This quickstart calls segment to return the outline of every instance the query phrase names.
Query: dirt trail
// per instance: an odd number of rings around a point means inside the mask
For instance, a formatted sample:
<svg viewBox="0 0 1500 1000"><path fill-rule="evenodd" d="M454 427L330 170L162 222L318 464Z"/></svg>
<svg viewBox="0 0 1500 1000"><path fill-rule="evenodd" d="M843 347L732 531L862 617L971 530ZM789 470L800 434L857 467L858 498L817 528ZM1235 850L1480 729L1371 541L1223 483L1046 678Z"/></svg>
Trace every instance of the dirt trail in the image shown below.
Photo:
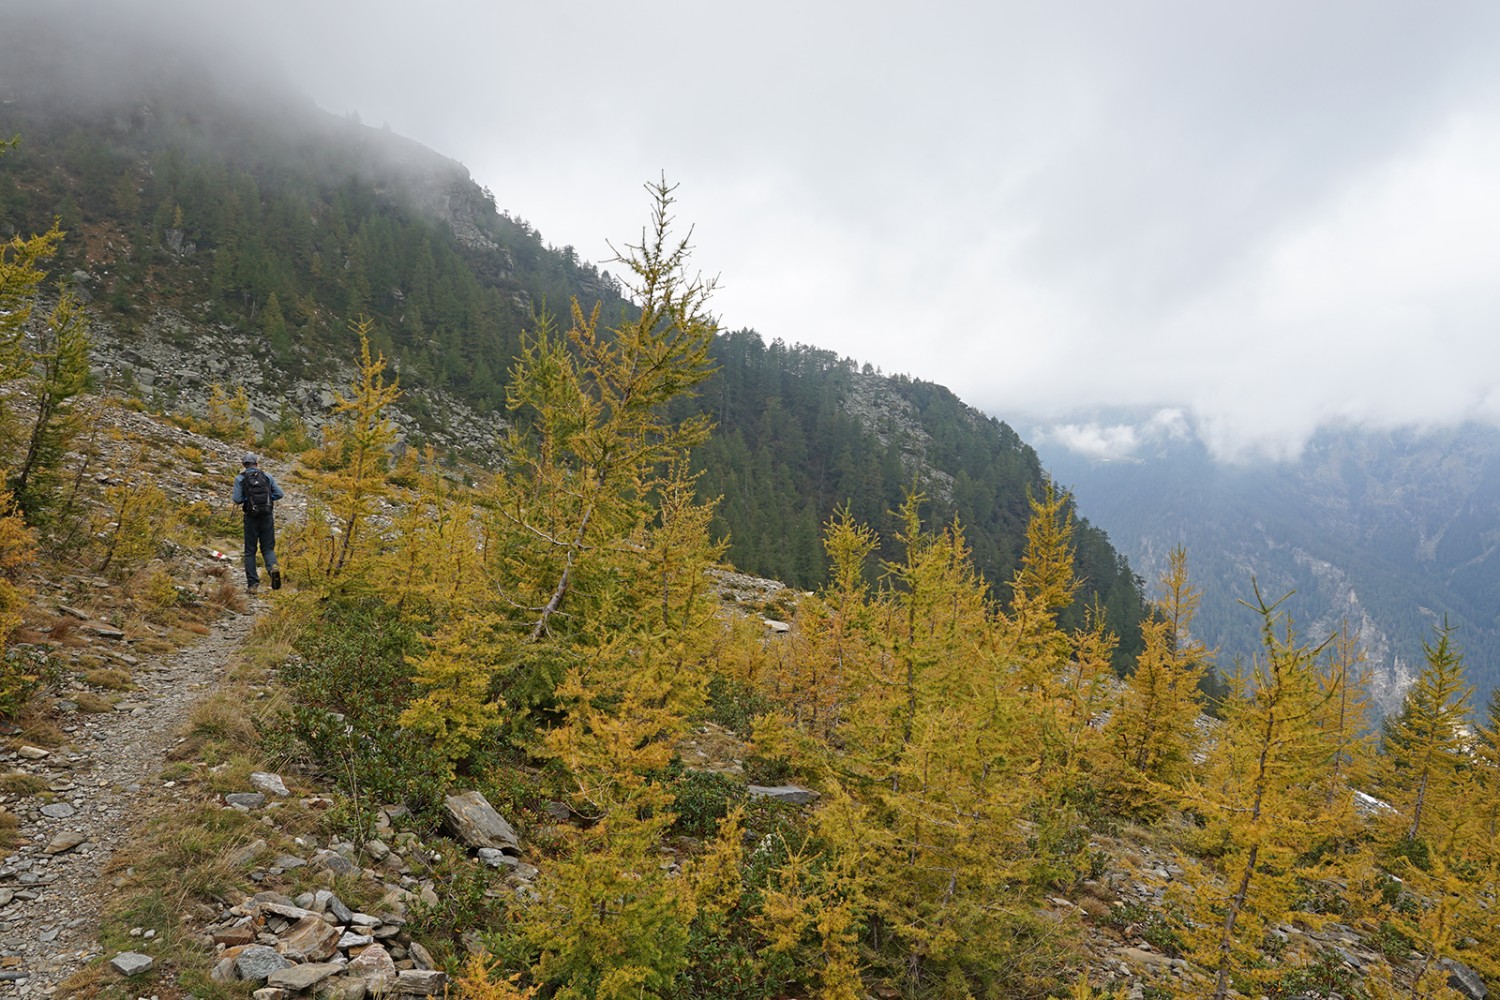
<svg viewBox="0 0 1500 1000"><path fill-rule="evenodd" d="M265 598L252 601L249 615L227 611L213 624L211 633L193 645L134 666L132 689L109 715L69 714L63 723L72 741L39 758L28 752L0 752L0 768L34 774L45 780L55 797L31 796L12 806L20 821L21 846L8 854L0 865L0 991L0 996L62 996L57 985L102 953L98 940L101 905L111 889L104 872L112 855L130 840L134 826L185 792L161 778L168 750L176 743L191 706L217 684L264 606ZM62 846L81 837L76 847Z"/></svg>

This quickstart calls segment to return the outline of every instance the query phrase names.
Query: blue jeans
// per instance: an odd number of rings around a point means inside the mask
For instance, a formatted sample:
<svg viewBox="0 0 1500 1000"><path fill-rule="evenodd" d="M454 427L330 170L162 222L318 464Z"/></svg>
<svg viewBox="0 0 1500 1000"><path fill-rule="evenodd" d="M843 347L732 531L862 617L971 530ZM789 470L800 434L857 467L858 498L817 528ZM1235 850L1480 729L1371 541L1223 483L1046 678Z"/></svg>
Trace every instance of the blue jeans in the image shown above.
<svg viewBox="0 0 1500 1000"><path fill-rule="evenodd" d="M258 546L262 555L268 572L276 568L274 512L261 515L245 515L244 520L244 563L247 585L255 588L259 583L259 576L257 571L256 554Z"/></svg>

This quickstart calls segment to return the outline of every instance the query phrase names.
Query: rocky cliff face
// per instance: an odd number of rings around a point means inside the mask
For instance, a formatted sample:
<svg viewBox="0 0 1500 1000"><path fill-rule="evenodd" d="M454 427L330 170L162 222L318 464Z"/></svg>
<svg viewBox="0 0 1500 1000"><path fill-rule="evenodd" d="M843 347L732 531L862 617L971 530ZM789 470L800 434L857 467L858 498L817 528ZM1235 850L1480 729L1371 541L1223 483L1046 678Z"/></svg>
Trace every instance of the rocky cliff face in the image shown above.
<svg viewBox="0 0 1500 1000"><path fill-rule="evenodd" d="M252 428L259 434L280 419L285 406L315 434L330 419L336 391L348 395L355 371L351 362L331 362L315 377L290 378L276 363L262 338L221 325L197 322L169 308L159 308L127 334L107 320L95 321L92 361L96 381L106 387L138 394L142 399L165 410L205 413L215 384L232 393L236 387L244 387L250 400ZM420 392L424 410L435 417L424 422L412 414L409 401L396 403L390 416L398 426L402 443L416 438L472 455L494 457L503 423L497 417L480 415L453 394L429 390Z"/></svg>

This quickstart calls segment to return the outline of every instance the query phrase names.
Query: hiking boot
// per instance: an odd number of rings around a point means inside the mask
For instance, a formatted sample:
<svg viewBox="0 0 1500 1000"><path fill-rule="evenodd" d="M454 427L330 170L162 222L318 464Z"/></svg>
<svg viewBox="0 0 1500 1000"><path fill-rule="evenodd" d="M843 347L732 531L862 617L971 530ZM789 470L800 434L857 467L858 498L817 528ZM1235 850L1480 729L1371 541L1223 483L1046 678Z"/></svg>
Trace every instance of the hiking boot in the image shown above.
<svg viewBox="0 0 1500 1000"><path fill-rule="evenodd" d="M282 578L279 568L273 568L270 572L271 589L276 590L280 590L282 583Z"/></svg>

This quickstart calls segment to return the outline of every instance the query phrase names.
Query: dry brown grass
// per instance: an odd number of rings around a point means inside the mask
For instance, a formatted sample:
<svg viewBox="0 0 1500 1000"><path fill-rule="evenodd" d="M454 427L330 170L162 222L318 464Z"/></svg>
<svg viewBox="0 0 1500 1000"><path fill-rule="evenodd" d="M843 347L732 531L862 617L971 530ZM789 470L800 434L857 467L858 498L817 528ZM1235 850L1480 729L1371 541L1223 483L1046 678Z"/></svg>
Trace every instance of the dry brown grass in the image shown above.
<svg viewBox="0 0 1500 1000"><path fill-rule="evenodd" d="M27 717L16 721L22 730L16 741L26 743L41 747L54 748L68 742L68 736L52 721L39 717Z"/></svg>
<svg viewBox="0 0 1500 1000"><path fill-rule="evenodd" d="M1106 903L1091 896L1086 896L1078 902L1080 910L1091 920L1098 921L1108 918L1113 911L1113 907Z"/></svg>
<svg viewBox="0 0 1500 1000"><path fill-rule="evenodd" d="M66 646L75 646L82 645L85 639L79 629L81 622L72 616L64 615L59 615L52 621L48 635L50 639Z"/></svg>
<svg viewBox="0 0 1500 1000"><path fill-rule="evenodd" d="M248 598L237 583L228 578L223 578L219 582L210 599L215 605L242 613L248 612L249 607Z"/></svg>
<svg viewBox="0 0 1500 1000"><path fill-rule="evenodd" d="M113 711L114 703L110 700L92 692L78 692L70 695L71 700L78 706L79 711L91 714L107 713Z"/></svg>
<svg viewBox="0 0 1500 1000"><path fill-rule="evenodd" d="M185 739L170 751L169 756L173 760L194 759L217 761L253 753L258 743L258 731L253 717L247 706L251 704L248 690L240 688L222 688L192 706L186 725L180 730Z"/></svg>
<svg viewBox="0 0 1500 1000"><path fill-rule="evenodd" d="M24 772L15 771L0 775L0 793L11 795L33 795L48 788L48 782L40 776Z"/></svg>
<svg viewBox="0 0 1500 1000"><path fill-rule="evenodd" d="M113 668L101 668L88 671L83 675L82 680L91 686L109 690L126 691L132 689L132 679L130 674L124 670Z"/></svg>
<svg viewBox="0 0 1500 1000"><path fill-rule="evenodd" d="M0 810L0 847L7 849L17 846L21 841L18 818L11 812Z"/></svg>
<svg viewBox="0 0 1500 1000"><path fill-rule="evenodd" d="M140 655L155 656L172 652L178 647L163 637L151 636L142 639L135 644L135 652Z"/></svg>

